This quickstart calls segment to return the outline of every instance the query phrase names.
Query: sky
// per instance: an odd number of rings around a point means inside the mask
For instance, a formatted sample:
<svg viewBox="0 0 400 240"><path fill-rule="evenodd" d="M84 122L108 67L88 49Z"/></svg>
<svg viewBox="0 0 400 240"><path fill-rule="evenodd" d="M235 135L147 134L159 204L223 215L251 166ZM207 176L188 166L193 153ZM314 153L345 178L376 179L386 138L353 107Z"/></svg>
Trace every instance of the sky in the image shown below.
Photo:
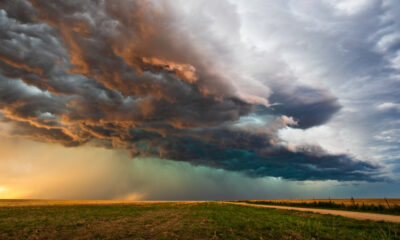
<svg viewBox="0 0 400 240"><path fill-rule="evenodd" d="M280 199L299 198L400 197L400 37L400 2L396 0L309 0L305 1L287 0L116 0L112 1L98 0L2 0L0 4L0 198L164 200Z"/></svg>

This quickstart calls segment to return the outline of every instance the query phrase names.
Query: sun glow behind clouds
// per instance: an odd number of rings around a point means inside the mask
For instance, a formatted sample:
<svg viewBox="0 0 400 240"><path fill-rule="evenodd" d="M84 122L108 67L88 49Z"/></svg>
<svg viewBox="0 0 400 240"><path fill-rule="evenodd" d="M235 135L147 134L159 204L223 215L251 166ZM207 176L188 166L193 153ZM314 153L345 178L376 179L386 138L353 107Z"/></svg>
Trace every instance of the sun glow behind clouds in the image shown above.
<svg viewBox="0 0 400 240"><path fill-rule="evenodd" d="M22 192L19 191L19 190L11 188L4 186L0 186L0 199L16 199L26 197L26 195Z"/></svg>

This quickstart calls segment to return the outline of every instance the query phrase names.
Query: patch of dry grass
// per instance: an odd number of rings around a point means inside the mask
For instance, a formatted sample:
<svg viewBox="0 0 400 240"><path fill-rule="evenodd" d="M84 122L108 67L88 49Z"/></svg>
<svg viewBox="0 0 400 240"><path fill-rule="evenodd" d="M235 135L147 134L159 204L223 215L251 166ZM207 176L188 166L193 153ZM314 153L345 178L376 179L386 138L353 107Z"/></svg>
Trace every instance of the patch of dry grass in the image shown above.
<svg viewBox="0 0 400 240"><path fill-rule="evenodd" d="M62 206L85 205L109 205L120 204L127 205L138 204L140 205L147 204L174 203L185 204L200 203L205 201L178 201L180 202L174 201L132 201L110 200L52 200L30 199L0 199L0 207L6 207L29 206Z"/></svg>

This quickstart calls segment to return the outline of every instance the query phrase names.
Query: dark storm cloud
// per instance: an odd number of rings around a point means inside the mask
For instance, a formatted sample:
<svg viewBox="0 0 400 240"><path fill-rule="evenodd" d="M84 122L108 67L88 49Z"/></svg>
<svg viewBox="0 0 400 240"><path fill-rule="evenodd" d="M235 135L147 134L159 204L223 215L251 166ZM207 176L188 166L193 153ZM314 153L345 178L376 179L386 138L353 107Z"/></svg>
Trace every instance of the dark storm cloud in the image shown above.
<svg viewBox="0 0 400 240"><path fill-rule="evenodd" d="M17 19L23 23L25 23L32 22L34 17L35 17L35 12L31 4L27 1L3 1L1 2L0 3L0 7L7 11L8 16L14 19Z"/></svg>
<svg viewBox="0 0 400 240"><path fill-rule="evenodd" d="M273 108L272 112L276 112L280 114L291 116L298 122L297 127L304 129L324 124L330 120L334 114L338 112L341 107L337 100L337 98L331 95L327 91L313 89L302 86L288 91L285 89L277 89L270 99L271 102L275 102L276 104Z"/></svg>
<svg viewBox="0 0 400 240"><path fill-rule="evenodd" d="M294 151L290 151L286 148L282 147L272 147L267 143L268 139L256 139L262 142L265 142L264 146L252 146L247 149L242 148L240 143L235 147L222 146L217 142L208 142L198 139L188 137L172 138L158 139L154 141L136 143L132 152L135 156L146 156L149 152L167 159L172 159L189 162L196 165L203 165L233 171L243 172L250 176L255 177L273 176L293 180L324 180L329 179L345 181L361 180L372 181L377 181L385 179L371 173L379 174L380 166L365 162L357 161L346 155L330 155L326 153L321 149L311 146L304 146ZM240 137L233 140L247 140L244 138Z"/></svg>
<svg viewBox="0 0 400 240"><path fill-rule="evenodd" d="M250 95L251 91L241 92L240 85L236 84L234 74L227 74L224 69L219 69L219 61L211 54L209 49L222 54L218 44L210 44L202 48L191 31L179 27L179 20L167 4L135 0L99 1L91 0L77 1L17 0L13 1L2 1L0 13L0 106L4 120L14 127L9 133L32 139L72 146L78 146L89 142L97 146L125 149L133 156L153 156L241 172L253 177L272 176L296 180L319 180L330 179L347 181L358 180L373 181L379 179L379 166L357 160L345 155L331 155L314 146L292 148L281 143L276 131L287 126L308 128L326 123L340 108L336 98L326 90L296 85L274 88L270 99L261 95ZM263 122L259 127L244 122L245 118Z"/></svg>

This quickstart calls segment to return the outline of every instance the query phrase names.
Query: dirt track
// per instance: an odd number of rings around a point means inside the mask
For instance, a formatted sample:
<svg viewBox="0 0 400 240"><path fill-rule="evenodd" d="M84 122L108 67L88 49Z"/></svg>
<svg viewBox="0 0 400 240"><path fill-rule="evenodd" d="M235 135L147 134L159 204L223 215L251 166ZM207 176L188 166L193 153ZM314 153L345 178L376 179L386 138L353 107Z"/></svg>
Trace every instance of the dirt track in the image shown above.
<svg viewBox="0 0 400 240"><path fill-rule="evenodd" d="M400 216L381 214L369 213L349 211L335 210L320 209L306 208L283 206L265 205L253 204L237 202L225 202L227 203L246 206L257 207L273 208L277 209L292 210L310 212L318 213L323 214L328 214L341 216L360 220L367 220L382 221L395 222L400 223Z"/></svg>

